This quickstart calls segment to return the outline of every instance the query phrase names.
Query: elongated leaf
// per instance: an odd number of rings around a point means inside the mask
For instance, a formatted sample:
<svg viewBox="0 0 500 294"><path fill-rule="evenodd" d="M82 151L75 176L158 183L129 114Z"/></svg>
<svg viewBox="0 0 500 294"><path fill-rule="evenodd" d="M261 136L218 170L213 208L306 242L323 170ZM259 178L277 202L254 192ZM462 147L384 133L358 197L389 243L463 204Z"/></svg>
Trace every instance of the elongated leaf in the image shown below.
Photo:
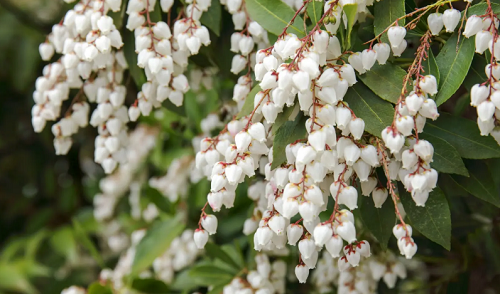
<svg viewBox="0 0 500 294"><path fill-rule="evenodd" d="M385 1L374 2L374 31L375 35L380 34L398 18L405 15L405 0L383 0ZM388 43L387 33L382 35L382 41ZM405 18L404 20L399 21L399 25L405 25Z"/></svg>
<svg viewBox="0 0 500 294"><path fill-rule="evenodd" d="M440 72L434 55L431 49L428 52L428 57L423 63L423 70L424 70L423 74L426 75L432 75L435 77L438 84L439 86L440 78Z"/></svg>
<svg viewBox="0 0 500 294"><path fill-rule="evenodd" d="M314 25L321 19L323 10L323 2L314 1L310 1L307 7L307 14L311 20L312 24Z"/></svg>
<svg viewBox="0 0 500 294"><path fill-rule="evenodd" d="M142 189L141 195L144 195L161 210L169 214L175 214L175 209L171 202L170 202L168 198L164 197L159 191L147 185L147 186ZM177 153L174 154L177 155Z"/></svg>
<svg viewBox="0 0 500 294"><path fill-rule="evenodd" d="M471 6L467 11L467 16L469 17L472 15L482 15L486 13L486 8L487 10L488 4L485 2ZM495 14L499 14L500 12L500 4L498 3L494 3L494 1L491 1L491 5L492 9Z"/></svg>
<svg viewBox="0 0 500 294"><path fill-rule="evenodd" d="M375 208L372 197L360 196L360 207L359 211L364 224L377 240L385 251L389 240L392 235L392 229L396 222L396 217L393 203L389 197L382 206L381 208Z"/></svg>
<svg viewBox="0 0 500 294"><path fill-rule="evenodd" d="M358 82L352 87L350 87L344 99L349 105L356 115L365 121L365 130L373 135L380 137L382 130L391 124L393 118L394 110L391 104L379 98L363 84Z"/></svg>
<svg viewBox="0 0 500 294"><path fill-rule="evenodd" d="M205 249L207 253L207 254L213 258L216 258L233 267L236 269L240 269L240 268L236 262L224 251L220 248L220 246L210 242L209 242L205 245Z"/></svg>
<svg viewBox="0 0 500 294"><path fill-rule="evenodd" d="M487 77L485 72L485 68L487 64L487 63L484 57L479 55L475 55L472 62L469 72L466 77L463 83L469 92L474 84L480 84L487 80Z"/></svg>
<svg viewBox="0 0 500 294"><path fill-rule="evenodd" d="M376 94L381 98L392 103L396 103L401 95L401 91L403 86L403 82L406 72L400 67L388 62L384 65L375 64L370 71L368 71L364 74L358 76L361 81Z"/></svg>
<svg viewBox="0 0 500 294"><path fill-rule="evenodd" d="M437 187L431 192L427 201L424 207L417 207L411 196L400 183L399 188L401 201L413 228L417 230L423 235L432 241L444 247L445 249L450 250L451 228L451 220L449 206L446 198L443 192Z"/></svg>
<svg viewBox="0 0 500 294"><path fill-rule="evenodd" d="M467 161L467 169L468 167L470 177L466 178L461 176L452 175L452 179L456 184L464 189L468 192L473 195L498 207L500 207L500 195L496 185L489 170L487 165L481 161Z"/></svg>
<svg viewBox="0 0 500 294"><path fill-rule="evenodd" d="M455 148L463 158L476 159L495 158L500 157L500 147L492 137L480 136L477 124L473 121L464 118L452 116L442 112L440 116L435 122L428 122L425 127L425 132L440 138L446 141L455 147Z"/></svg>
<svg viewBox="0 0 500 294"><path fill-rule="evenodd" d="M220 1L218 0L213 0L211 1L211 5L208 10L209 11L204 12L201 17L200 22L211 30L214 34L218 36L220 35L221 19L221 8Z"/></svg>
<svg viewBox="0 0 500 294"><path fill-rule="evenodd" d="M283 111L283 112L279 114L275 121L275 122L272 127L272 133L275 134L280 127L292 117L294 117L290 115L294 112L294 109L299 107L297 103L294 107L286 107Z"/></svg>
<svg viewBox="0 0 500 294"><path fill-rule="evenodd" d="M457 50L457 33L454 33L447 41L436 58L436 62L440 72L440 81L437 94L435 99L438 106L444 103L455 93L465 79L471 65L474 54L475 46L473 38L466 39L468 38L461 37L458 46L458 53Z"/></svg>
<svg viewBox="0 0 500 294"><path fill-rule="evenodd" d="M358 5L356 4L346 4L343 6L343 10L347 19L347 44L346 48L351 48L351 37L352 29L356 20L357 10Z"/></svg>
<svg viewBox="0 0 500 294"><path fill-rule="evenodd" d="M213 265L202 264L193 267L189 272L189 277L191 277L193 281L199 285L207 286L221 284L224 283L229 283L232 279L234 275L230 273L225 270L220 268Z"/></svg>
<svg viewBox="0 0 500 294"><path fill-rule="evenodd" d="M59 229L53 233L49 240L52 247L55 251L62 255L70 261L75 261L78 255L77 246L76 240L72 229L68 225Z"/></svg>
<svg viewBox="0 0 500 294"><path fill-rule="evenodd" d="M438 171L444 173L457 174L468 177L468 173L466 168L460 155L454 146L450 144L445 140L433 135L424 132L418 136L422 139L428 140L434 147L434 152L433 161L431 166Z"/></svg>
<svg viewBox="0 0 500 294"><path fill-rule="evenodd" d="M273 160L271 168L274 169L280 166L286 162L286 155L285 150L287 145L292 143L300 139L305 139L307 132L305 126L306 119L304 115L300 112L297 116L294 121L288 121L281 126L276 133L273 143Z"/></svg>
<svg viewBox="0 0 500 294"><path fill-rule="evenodd" d="M181 223L181 215L176 216L178 217L159 221L152 226L137 246L135 255L131 270L131 275L134 276L139 273L144 269L151 265L154 259L164 253L174 238L178 236L184 230L184 224Z"/></svg>
<svg viewBox="0 0 500 294"><path fill-rule="evenodd" d="M89 251L91 255L95 260L101 268L104 268L105 266L104 262L95 245L91 240L80 223L76 218L73 218L72 220L75 236L78 241L82 245Z"/></svg>
<svg viewBox="0 0 500 294"><path fill-rule="evenodd" d="M245 3L247 11L252 19L260 24L265 29L275 35L279 36L285 27L293 17L296 12L280 0L246 0ZM300 38L306 36L302 27L303 19L299 16L297 16L294 23L288 28L287 32L295 34Z"/></svg>
<svg viewBox="0 0 500 294"><path fill-rule="evenodd" d="M255 96L261 89L259 85L256 85L249 93L246 98L241 110L240 111L235 119L239 119L244 117L248 115L253 111L254 107L254 102Z"/></svg>

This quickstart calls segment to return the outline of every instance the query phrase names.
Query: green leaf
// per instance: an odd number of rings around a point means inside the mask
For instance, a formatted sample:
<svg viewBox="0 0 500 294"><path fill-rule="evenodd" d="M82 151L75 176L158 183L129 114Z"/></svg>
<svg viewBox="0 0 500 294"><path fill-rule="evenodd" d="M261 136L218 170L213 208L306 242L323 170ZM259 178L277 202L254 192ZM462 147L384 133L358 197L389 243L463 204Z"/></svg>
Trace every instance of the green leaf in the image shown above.
<svg viewBox="0 0 500 294"><path fill-rule="evenodd" d="M61 228L54 232L52 236L50 237L49 241L53 249L57 252L62 255L66 258L71 262L76 260L78 256L76 240L72 229L68 226L66 226Z"/></svg>
<svg viewBox="0 0 500 294"><path fill-rule="evenodd" d="M218 0L212 0L211 5L207 11L203 13L200 19L200 22L211 30L217 36L221 35L220 34L221 20L221 8L220 1Z"/></svg>
<svg viewBox="0 0 500 294"><path fill-rule="evenodd" d="M141 194L144 195L161 210L169 214L175 214L175 209L172 203L157 190L153 188L148 185L146 185L143 190Z"/></svg>
<svg viewBox="0 0 500 294"><path fill-rule="evenodd" d="M438 85L439 85L440 79L440 73L436 59L431 49L428 52L428 58L422 63L423 67L423 74L426 75L433 75L436 79Z"/></svg>
<svg viewBox="0 0 500 294"><path fill-rule="evenodd" d="M141 293L169 293L169 287L162 281L151 278L147 278L141 279L142 278L137 278L132 281L132 288L139 291Z"/></svg>
<svg viewBox="0 0 500 294"><path fill-rule="evenodd" d="M375 37L381 33L401 16L405 15L405 0L383 0L385 1L374 2L374 31ZM387 33L384 33L381 38L382 42L388 43ZM405 25L405 18L404 20L399 21L399 25Z"/></svg>
<svg viewBox="0 0 500 294"><path fill-rule="evenodd" d="M440 117L436 121L427 123L425 127L425 132L440 138L444 140L455 147L462 158L477 159L495 158L500 157L500 147L494 139L490 136L481 136L476 122L460 117L455 117L445 113L441 113Z"/></svg>
<svg viewBox="0 0 500 294"><path fill-rule="evenodd" d="M447 41L436 58L436 62L440 72L440 81L437 94L435 99L438 106L445 102L458 90L465 78L471 65L474 54L475 46L473 38L469 38L461 37L458 46L458 53L457 50L457 33L454 33Z"/></svg>
<svg viewBox="0 0 500 294"><path fill-rule="evenodd" d="M448 202L443 192L437 187L431 192L427 201L424 207L417 207L411 196L404 188L401 184L399 184L400 198L409 219L413 228L419 231L423 235L432 241L444 247L445 249L450 250L451 228L451 220Z"/></svg>
<svg viewBox="0 0 500 294"><path fill-rule="evenodd" d="M306 137L307 133L305 126L306 118L301 112L297 116L294 121L287 121L278 129L274 138L273 145L273 160L272 164L271 169L274 169L280 166L286 162L286 154L285 150L287 145Z"/></svg>
<svg viewBox="0 0 500 294"><path fill-rule="evenodd" d="M31 285L29 281L27 276L20 271L19 268L11 264L0 263L0 289L14 291L31 294L32 293L37 293L36 289Z"/></svg>
<svg viewBox="0 0 500 294"><path fill-rule="evenodd" d="M113 291L108 287L102 285L98 282L95 282L91 284L88 289L87 294L113 294Z"/></svg>
<svg viewBox="0 0 500 294"><path fill-rule="evenodd" d="M226 285L226 284L222 283L224 284L220 284L215 286L208 292L206 293L209 294L219 294L223 293L223 290Z"/></svg>
<svg viewBox="0 0 500 294"><path fill-rule="evenodd" d="M128 70L138 89L141 89L142 86L147 80L143 69L139 68L137 65L137 55L135 52L135 40L134 33L128 30L125 30L124 35L124 47L123 49L126 60L128 64Z"/></svg>
<svg viewBox="0 0 500 294"><path fill-rule="evenodd" d="M347 44L346 48L351 48L351 35L352 29L356 20L357 13L357 9L358 5L356 4L346 4L343 6L343 10L347 19Z"/></svg>
<svg viewBox="0 0 500 294"><path fill-rule="evenodd" d="M311 20L312 24L315 25L321 18L323 14L323 2L311 1L308 5L306 10L307 12L307 14Z"/></svg>
<svg viewBox="0 0 500 294"><path fill-rule="evenodd" d="M433 168L442 173L457 174L468 177L468 173L463 161L455 147L439 137L423 132L425 133L420 134L418 138L424 139L428 141L432 144L434 148L434 152L433 161L431 165Z"/></svg>
<svg viewBox="0 0 500 294"><path fill-rule="evenodd" d="M290 120L291 116L295 109L295 108L299 108L298 104L294 105L296 106L290 107L285 107L282 113L278 114L277 118L276 118L275 122L272 127L272 134L275 134L280 127L286 122Z"/></svg>
<svg viewBox="0 0 500 294"><path fill-rule="evenodd" d="M178 215L176 218L172 218L156 222L147 232L143 239L139 243L137 246L135 255L131 270L131 275L134 276L136 275L146 268L151 265L155 258L156 258L166 251L175 237L176 238L184 229L184 225L181 221L182 215Z"/></svg>
<svg viewBox="0 0 500 294"><path fill-rule="evenodd" d="M479 55L475 55L473 59L472 64L468 73L463 83L464 87L470 92L471 88L476 84L480 84L487 80L487 77L485 72L485 68L487 64L487 63L484 57Z"/></svg>
<svg viewBox="0 0 500 294"><path fill-rule="evenodd" d="M79 243L87 249L98 264L101 268L105 268L105 265L103 260L94 244L89 237L80 223L76 218L73 218L72 220L75 236Z"/></svg>
<svg viewBox="0 0 500 294"><path fill-rule="evenodd" d="M206 264L195 265L189 272L189 275L196 284L204 286L216 285L224 283L228 284L234 276L233 274L228 272L225 270L215 266Z"/></svg>
<svg viewBox="0 0 500 294"><path fill-rule="evenodd" d="M465 177L453 175L451 177L456 184L464 189L468 192L473 195L498 207L500 207L500 195L491 173L486 164L482 161L468 161L466 164L469 171L469 178Z"/></svg>
<svg viewBox="0 0 500 294"><path fill-rule="evenodd" d="M381 208L375 208L372 197L360 196L360 207L359 211L364 224L369 231L370 231L380 244L383 249L387 249L387 245L389 240L392 235L392 229L396 222L396 216L394 212L394 207L389 195L388 199L384 203Z"/></svg>
<svg viewBox="0 0 500 294"><path fill-rule="evenodd" d="M365 122L365 130L373 135L380 137L383 129L390 125L391 125L394 113L394 109L392 105L378 97L364 85L358 82L352 87L350 87L344 99L344 101L348 103L350 107L358 117L362 118Z"/></svg>
<svg viewBox="0 0 500 294"><path fill-rule="evenodd" d="M388 62L384 65L380 65L377 63L373 66L371 70L362 75L358 75L358 78L376 94L381 98L392 103L396 103L400 97L404 78L407 72L400 67Z"/></svg>
<svg viewBox="0 0 500 294"><path fill-rule="evenodd" d="M239 113L237 114L236 119L240 119L248 115L252 112L254 108L254 104L255 96L261 89L259 85L256 85L249 93L246 98L244 103Z"/></svg>
<svg viewBox="0 0 500 294"><path fill-rule="evenodd" d="M279 36L285 27L294 16L295 15L295 11L280 0L246 0L245 2L246 8L252 20L257 22L265 29L275 35ZM303 19L298 15L295 19L294 23L288 28L287 32L295 34L300 38L305 36L305 33L302 27Z"/></svg>
<svg viewBox="0 0 500 294"><path fill-rule="evenodd" d="M206 252L210 257L218 259L231 266L238 270L240 268L236 262L224 251L220 248L220 246L210 242L208 242L205 246L205 250Z"/></svg>

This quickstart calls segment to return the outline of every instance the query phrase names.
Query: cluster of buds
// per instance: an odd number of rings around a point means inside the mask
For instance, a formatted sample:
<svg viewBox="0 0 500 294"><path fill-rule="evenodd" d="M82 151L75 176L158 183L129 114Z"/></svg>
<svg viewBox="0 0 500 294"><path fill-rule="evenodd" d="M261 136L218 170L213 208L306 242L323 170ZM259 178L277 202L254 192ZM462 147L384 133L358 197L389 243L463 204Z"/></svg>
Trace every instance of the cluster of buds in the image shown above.
<svg viewBox="0 0 500 294"><path fill-rule="evenodd" d="M149 181L149 185L154 188L161 192L164 197L168 198L171 202L175 203L178 199L183 198L187 195L191 170L190 168L192 160L191 156L186 156L181 158L173 160L169 167L167 172L164 176L151 178Z"/></svg>
<svg viewBox="0 0 500 294"><path fill-rule="evenodd" d="M57 61L44 67L43 76L37 79L35 92L33 94L35 104L32 110L32 123L36 132L41 132L44 128L47 121L55 121L60 117L62 104L69 98L70 89L80 89L63 118L51 127L55 137L54 144L57 154L67 154L72 144L71 136L78 132L78 128L87 126L90 108L89 104L81 99L83 95L87 96L89 102L98 102L98 108L93 113L90 122L93 126L98 127L100 134L105 137L111 136L116 137L120 134L123 124L129 120L122 116L123 106L126 90L121 84L123 79L123 71L128 67L122 52L118 51L123 45L121 35L113 23L113 19L107 15L109 11L118 11L122 1L106 1L92 0L85 4L81 3L76 4L74 8L68 11L61 23L53 26L52 31L45 42L40 45L39 50L43 60L50 61L55 53L62 55ZM106 173L112 172L116 167L118 162L123 162L123 155L120 151L120 143L118 138L111 140L108 144L104 144L106 140L97 138L96 143L97 147L103 147L96 155L96 162L101 163ZM113 134L106 127L108 122Z"/></svg>
<svg viewBox="0 0 500 294"><path fill-rule="evenodd" d="M234 293L241 294L280 294L286 292L286 279L287 267L286 262L278 259L270 263L269 257L265 254L257 254L255 257L255 261L257 265L256 270L247 272L245 277L237 277L232 280L230 284L226 285L223 290L223 294L230 294Z"/></svg>
<svg viewBox="0 0 500 294"><path fill-rule="evenodd" d="M476 53L482 54L489 49L491 56L490 61L485 68L485 72L488 80L481 84L477 84L472 87L470 95L471 100L470 105L476 107L478 116L477 122L481 135L485 136L492 135L500 145L500 127L498 127L500 120L500 84L497 79L500 79L500 67L497 62L500 57L500 41L498 32L499 20L489 7L486 14L481 16L473 15L468 18L463 34L467 38L475 36L475 47Z"/></svg>

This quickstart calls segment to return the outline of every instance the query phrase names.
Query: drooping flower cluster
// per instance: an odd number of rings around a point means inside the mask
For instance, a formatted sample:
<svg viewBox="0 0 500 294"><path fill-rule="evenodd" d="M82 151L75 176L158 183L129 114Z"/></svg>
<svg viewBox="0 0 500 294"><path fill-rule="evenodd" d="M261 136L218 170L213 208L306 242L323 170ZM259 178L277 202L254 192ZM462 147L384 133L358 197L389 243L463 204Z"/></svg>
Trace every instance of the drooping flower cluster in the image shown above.
<svg viewBox="0 0 500 294"><path fill-rule="evenodd" d="M84 3L79 3L72 9L67 12L61 23L53 26L52 32L48 37L46 42L41 44L39 48L43 60L50 61L55 53L62 55L57 61L46 66L43 72L43 76L37 79L36 90L33 95L35 105L32 110L33 117L32 121L35 132L41 132L45 126L47 121L55 121L60 117L63 102L69 99L70 89L81 89L74 99L61 120L52 126L52 131L55 137L54 144L57 154L67 154L72 144L71 136L78 132L79 128L87 126L89 120L88 116L90 109L89 104L82 99L84 93L89 102L97 102L98 106L89 122L100 131L96 143L96 162L101 164L107 173L113 172L119 162L124 163L123 147L126 143L126 130L125 125L128 120L126 110L123 106L126 90L121 84L123 79L123 71L128 67L122 52L118 51L123 45L120 33L115 26L111 17L107 16L109 11L116 11L120 9L121 1L101 1L95 0Z"/></svg>
<svg viewBox="0 0 500 294"><path fill-rule="evenodd" d="M463 34L466 38L475 37L475 52L481 54L488 50L491 56L490 61L485 68L485 72L488 80L481 84L475 84L471 89L470 97L471 99L470 105L476 107L478 116L477 122L481 135L485 136L492 135L500 145L500 127L498 127L500 120L500 84L497 82L500 77L500 67L497 62L500 57L500 41L498 33L499 21L497 16L489 8L485 15L481 16L473 15L468 18L466 24Z"/></svg>

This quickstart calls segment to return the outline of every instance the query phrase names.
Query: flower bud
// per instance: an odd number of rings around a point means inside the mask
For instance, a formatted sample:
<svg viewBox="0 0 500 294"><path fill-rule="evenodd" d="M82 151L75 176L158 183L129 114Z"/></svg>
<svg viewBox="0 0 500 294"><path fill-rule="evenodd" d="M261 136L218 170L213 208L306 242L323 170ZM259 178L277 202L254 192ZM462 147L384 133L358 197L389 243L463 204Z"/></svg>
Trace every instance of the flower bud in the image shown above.
<svg viewBox="0 0 500 294"><path fill-rule="evenodd" d="M470 38L470 37L475 35L482 30L482 18L476 15L471 15L467 20L463 34L466 38Z"/></svg>
<svg viewBox="0 0 500 294"><path fill-rule="evenodd" d="M216 233L218 224L218 221L215 215L206 215L202 217L201 222L202 227L207 231L209 235L212 235Z"/></svg>
<svg viewBox="0 0 500 294"><path fill-rule="evenodd" d="M342 221L342 223L338 226L336 230L338 235L349 243L356 241L356 231L353 222L349 221Z"/></svg>
<svg viewBox="0 0 500 294"><path fill-rule="evenodd" d="M392 47L396 47L400 45L403 41L405 36L406 36L406 30L404 27L398 26L394 26L390 28L389 29L387 33L389 41Z"/></svg>
<svg viewBox="0 0 500 294"><path fill-rule="evenodd" d="M483 30L479 32L478 32L475 37L475 52L481 54L488 49L490 42L491 40L492 42L493 37L492 33L488 31Z"/></svg>
<svg viewBox="0 0 500 294"><path fill-rule="evenodd" d="M325 245L332 237L333 233L333 231L332 227L330 223L326 224L318 224L315 228L313 232L314 239L315 241L315 245L321 247ZM299 250L300 248L300 243L299 245Z"/></svg>
<svg viewBox="0 0 500 294"><path fill-rule="evenodd" d="M300 264L296 266L295 270L295 274L300 283L306 283L309 273L309 268L304 265Z"/></svg>
<svg viewBox="0 0 500 294"><path fill-rule="evenodd" d="M376 186L377 184L377 179L374 177L369 177L367 181L363 182L361 182L361 187L362 195L365 196L369 196L370 194Z"/></svg>
<svg viewBox="0 0 500 294"><path fill-rule="evenodd" d="M209 235L206 230L200 229L196 229L194 235L193 234L194 241L198 249L203 249L208 240L209 236Z"/></svg>
<svg viewBox="0 0 500 294"><path fill-rule="evenodd" d="M492 102L487 100L482 102L477 106L477 108L478 118L482 121L484 122L492 119L496 109L495 104Z"/></svg>
<svg viewBox="0 0 500 294"><path fill-rule="evenodd" d="M282 235L285 229L285 219L281 216L277 215L273 215L268 222L268 224L272 231L278 235Z"/></svg>
<svg viewBox="0 0 500 294"><path fill-rule="evenodd" d="M289 219L296 215L299 211L299 204L297 200L293 198L289 198L285 200L284 199L283 208L283 215L284 217Z"/></svg>
<svg viewBox="0 0 500 294"><path fill-rule="evenodd" d="M47 61L49 61L52 57L54 54L55 50L52 44L48 43L41 43L39 47L39 52L42 59L42 60Z"/></svg>
<svg viewBox="0 0 500 294"><path fill-rule="evenodd" d="M313 221L318 215L319 211L319 207L311 202L309 201L305 201L299 204L299 212L304 221Z"/></svg>
<svg viewBox="0 0 500 294"><path fill-rule="evenodd" d="M432 75L426 75L420 80L419 85L419 86L422 90L430 95L435 95L437 92L437 83L436 78Z"/></svg>
<svg viewBox="0 0 500 294"><path fill-rule="evenodd" d="M446 29L446 32L451 33L454 31L460 20L461 16L461 12L455 9L449 9L444 11L442 19L444 25Z"/></svg>
<svg viewBox="0 0 500 294"><path fill-rule="evenodd" d="M301 257L306 259L309 258L313 255L314 251L316 251L316 247L315 242L311 239L305 238L298 242L299 253L303 256Z"/></svg>
<svg viewBox="0 0 500 294"><path fill-rule="evenodd" d="M294 85L300 92L304 92L310 90L311 79L310 78L308 73L304 71L300 70L293 74L292 80Z"/></svg>
<svg viewBox="0 0 500 294"><path fill-rule="evenodd" d="M400 57L405 50L407 46L407 41L403 39L401 43L399 45L395 46L391 46L392 51L394 56L396 57Z"/></svg>
<svg viewBox="0 0 500 294"><path fill-rule="evenodd" d="M245 220L243 228L243 232L245 235L249 235L253 233L257 230L258 226L258 221L252 218Z"/></svg>
<svg viewBox="0 0 500 294"><path fill-rule="evenodd" d="M363 66L363 62L361 56L362 55L358 52L355 52L348 57L348 61L351 66L360 74L362 74L366 72L366 71Z"/></svg>
<svg viewBox="0 0 500 294"><path fill-rule="evenodd" d="M361 152L357 145L353 144L348 144L344 149L344 150L343 154L347 165L352 166L359 158L361 154Z"/></svg>
<svg viewBox="0 0 500 294"><path fill-rule="evenodd" d="M388 190L382 187L378 187L373 190L372 195L373 200L375 208L381 208L388 196Z"/></svg>
<svg viewBox="0 0 500 294"><path fill-rule="evenodd" d="M405 141L404 137L396 131L390 127L386 127L382 132L382 137L386 146L391 150L391 153L399 153L399 152L403 146Z"/></svg>
<svg viewBox="0 0 500 294"><path fill-rule="evenodd" d="M488 98L489 94L490 91L488 86L484 86L479 84L475 84L471 89L471 101L470 105L472 106L476 106L476 107L482 102Z"/></svg>
<svg viewBox="0 0 500 294"><path fill-rule="evenodd" d="M265 227L261 227L257 229L256 233L258 237L258 241L260 245L264 246L268 244L271 240L274 234L272 230L268 227L267 226Z"/></svg>
<svg viewBox="0 0 500 294"><path fill-rule="evenodd" d="M342 78L347 80L349 85L350 86L354 85L357 82L356 77L354 70L354 68L349 64L344 64L341 68L340 70Z"/></svg>
<svg viewBox="0 0 500 294"><path fill-rule="evenodd" d="M361 55L363 67L366 70L370 70L373 66L374 64L377 59L377 52L372 49L364 49Z"/></svg>
<svg viewBox="0 0 500 294"><path fill-rule="evenodd" d="M434 149L432 145L432 144L425 140L420 139L413 147L415 154L417 154L423 161L427 162L431 162L433 157Z"/></svg>
<svg viewBox="0 0 500 294"><path fill-rule="evenodd" d="M443 23L443 15L440 13L430 13L427 19L428 26L432 34L432 35L437 36L443 28L444 24Z"/></svg>
<svg viewBox="0 0 500 294"><path fill-rule="evenodd" d="M418 162L418 157L416 153L411 150L407 149L408 150L404 150L402 154L402 166L403 168L408 170L415 166Z"/></svg>

